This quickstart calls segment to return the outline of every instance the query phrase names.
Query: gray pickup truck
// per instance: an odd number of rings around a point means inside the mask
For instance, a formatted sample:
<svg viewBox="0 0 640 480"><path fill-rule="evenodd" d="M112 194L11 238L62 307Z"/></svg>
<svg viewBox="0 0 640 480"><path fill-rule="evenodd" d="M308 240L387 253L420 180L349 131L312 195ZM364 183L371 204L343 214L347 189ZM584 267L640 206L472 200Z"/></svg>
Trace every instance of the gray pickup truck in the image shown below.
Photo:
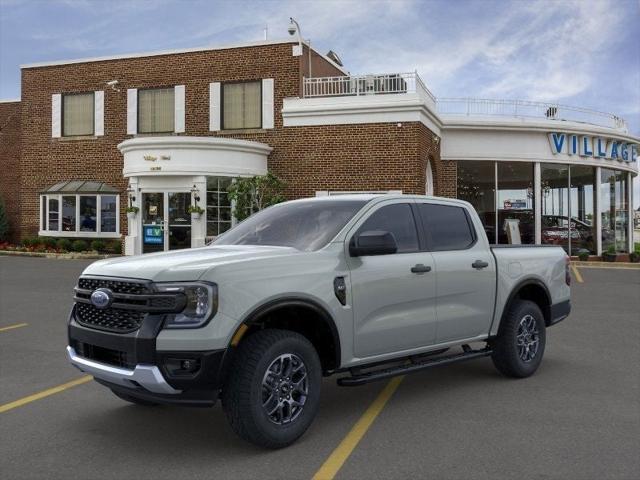
<svg viewBox="0 0 640 480"><path fill-rule="evenodd" d="M526 377L536 372L544 353L546 328L567 317L570 311L570 281L568 257L560 247L490 246L478 216L468 203L451 199L402 195L347 195L291 201L271 207L250 217L206 247L93 262L78 279L68 328L69 340L67 351L70 362L121 398L139 405L167 404L212 407L219 398L233 429L244 439L264 447L277 448L291 444L306 431L317 413L323 376L339 374L338 385L353 386L469 359L490 356L498 370L508 377Z"/></svg>

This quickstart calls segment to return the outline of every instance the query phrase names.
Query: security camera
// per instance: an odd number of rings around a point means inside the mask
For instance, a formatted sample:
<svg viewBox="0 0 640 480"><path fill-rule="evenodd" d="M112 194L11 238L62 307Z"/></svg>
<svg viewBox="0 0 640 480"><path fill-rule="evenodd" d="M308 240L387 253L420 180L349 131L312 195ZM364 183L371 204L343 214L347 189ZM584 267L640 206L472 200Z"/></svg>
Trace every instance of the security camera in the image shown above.
<svg viewBox="0 0 640 480"><path fill-rule="evenodd" d="M296 28L294 24L290 24L288 28L288 32L291 36L295 35L296 31Z"/></svg>
<svg viewBox="0 0 640 480"><path fill-rule="evenodd" d="M106 82L107 85L112 87L118 84L118 80L114 80Z"/></svg>

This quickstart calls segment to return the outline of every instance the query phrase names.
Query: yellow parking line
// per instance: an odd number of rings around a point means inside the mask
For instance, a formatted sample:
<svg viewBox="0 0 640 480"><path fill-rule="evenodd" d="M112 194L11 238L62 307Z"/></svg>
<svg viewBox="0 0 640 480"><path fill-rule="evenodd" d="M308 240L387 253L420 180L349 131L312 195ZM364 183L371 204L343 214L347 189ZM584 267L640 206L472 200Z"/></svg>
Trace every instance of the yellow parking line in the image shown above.
<svg viewBox="0 0 640 480"><path fill-rule="evenodd" d="M0 332L1 332L18 328L27 326L29 324L25 323L18 323L20 324L16 324L4 327L0 327Z"/></svg>
<svg viewBox="0 0 640 480"><path fill-rule="evenodd" d="M315 474L312 480L332 480L341 468L356 447L405 377L396 377L389 382L347 435Z"/></svg>
<svg viewBox="0 0 640 480"><path fill-rule="evenodd" d="M63 384L37 393L0 406L0 414L8 411L54 394L62 392L68 389L88 382L92 380L93 376L84 376L74 380Z"/></svg>
<svg viewBox="0 0 640 480"><path fill-rule="evenodd" d="M579 283L584 283L583 279L578 269L575 265L572 264L571 267L573 272L576 279Z"/></svg>

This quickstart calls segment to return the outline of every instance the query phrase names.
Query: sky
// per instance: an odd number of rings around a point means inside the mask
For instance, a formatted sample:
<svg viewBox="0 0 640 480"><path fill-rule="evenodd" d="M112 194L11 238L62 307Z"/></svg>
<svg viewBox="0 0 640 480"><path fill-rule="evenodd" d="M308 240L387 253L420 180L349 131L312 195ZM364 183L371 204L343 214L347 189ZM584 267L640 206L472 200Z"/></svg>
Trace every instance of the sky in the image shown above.
<svg viewBox="0 0 640 480"><path fill-rule="evenodd" d="M310 38L313 46L321 52L337 51L349 72L356 73L407 72L417 70L429 89L438 97L471 97L551 101L613 113L627 119L631 133L640 137L640 0L318 0L228 1L206 0L0 0L0 99L20 97L20 64L45 61L264 40L266 26L269 39L286 39L290 15L299 21L303 38ZM640 201L640 182L636 181L635 201Z"/></svg>

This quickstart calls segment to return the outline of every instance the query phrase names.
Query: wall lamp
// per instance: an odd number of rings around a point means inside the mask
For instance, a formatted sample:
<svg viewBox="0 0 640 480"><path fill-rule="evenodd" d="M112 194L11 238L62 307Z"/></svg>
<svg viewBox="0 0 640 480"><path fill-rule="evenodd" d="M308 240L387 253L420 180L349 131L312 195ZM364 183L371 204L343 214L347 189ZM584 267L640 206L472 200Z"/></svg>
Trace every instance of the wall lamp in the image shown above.
<svg viewBox="0 0 640 480"><path fill-rule="evenodd" d="M191 190L191 192L196 203L200 201L199 191L195 184L194 184Z"/></svg>

